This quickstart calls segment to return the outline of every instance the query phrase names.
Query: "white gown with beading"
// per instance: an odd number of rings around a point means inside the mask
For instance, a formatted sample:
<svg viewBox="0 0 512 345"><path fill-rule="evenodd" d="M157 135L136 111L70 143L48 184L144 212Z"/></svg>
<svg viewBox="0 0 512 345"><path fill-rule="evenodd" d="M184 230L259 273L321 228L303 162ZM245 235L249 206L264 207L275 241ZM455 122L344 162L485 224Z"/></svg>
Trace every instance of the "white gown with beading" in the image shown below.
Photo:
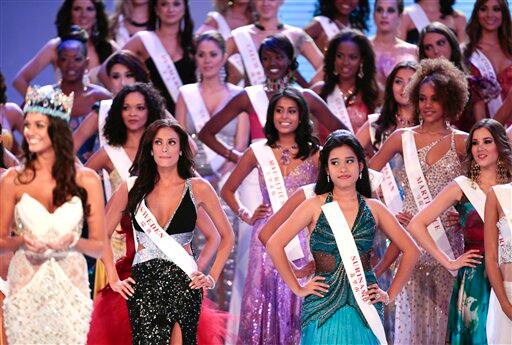
<svg viewBox="0 0 512 345"><path fill-rule="evenodd" d="M4 303L4 310L6 333L9 344L86 344L92 309L85 256L73 250L62 252L56 252L49 250L42 254L27 251L22 247L14 255L10 263L8 274L9 294ZM79 237L82 231L83 211L81 199L75 196L51 213L39 202L28 194L24 194L15 207L15 221L18 234L28 236L47 243L55 240L68 233L72 233Z"/></svg>

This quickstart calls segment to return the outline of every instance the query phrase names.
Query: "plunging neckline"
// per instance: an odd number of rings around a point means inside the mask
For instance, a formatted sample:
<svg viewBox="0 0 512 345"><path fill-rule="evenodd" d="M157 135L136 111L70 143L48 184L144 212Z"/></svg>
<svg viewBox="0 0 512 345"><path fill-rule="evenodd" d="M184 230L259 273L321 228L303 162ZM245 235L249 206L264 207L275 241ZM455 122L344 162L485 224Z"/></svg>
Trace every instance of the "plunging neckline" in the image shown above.
<svg viewBox="0 0 512 345"><path fill-rule="evenodd" d="M331 201L327 201L325 202L336 202L347 223L348 224L352 234L354 234L354 231L358 223L362 213L363 208L363 204L362 206L361 203L359 192L357 195L357 204L358 210L352 226L348 223L348 220L346 216L343 212L343 210L341 206L338 201L333 199L333 193L329 192L327 200L330 198Z"/></svg>
<svg viewBox="0 0 512 345"><path fill-rule="evenodd" d="M61 205L57 207L52 211L48 210L48 208L41 202L37 199L33 197L28 193L24 192L20 198L17 204L21 203L23 199L23 198L27 197L32 200L36 202L42 209L46 211L46 213L50 215L54 215L55 213L66 205L70 203L74 203L74 200L77 199L81 202L81 199L77 196L73 196L72 198Z"/></svg>
<svg viewBox="0 0 512 345"><path fill-rule="evenodd" d="M171 223L177 211L181 205L183 201L185 195L188 189L188 180L185 180L185 184L182 191L181 197L176 207L172 213L171 211L171 214L164 226L161 226L158 220L158 219L149 207L146 200L147 200L147 195L143 200L144 204L147 209L155 219L156 223L160 226L162 230L166 231L166 230Z"/></svg>
<svg viewBox="0 0 512 345"><path fill-rule="evenodd" d="M442 153L441 157L434 162L430 164L427 160L427 157L432 149L436 146L443 140L447 137L450 136L454 135L454 134L453 130L451 133L444 136L420 148L417 148L418 153L419 152L426 149L426 152L423 160L428 169L430 169L438 163L443 160L445 156L449 153L452 148L452 139L450 139L450 146L447 151L443 154ZM414 140L416 139L415 134L416 136L416 132L412 132L414 133Z"/></svg>

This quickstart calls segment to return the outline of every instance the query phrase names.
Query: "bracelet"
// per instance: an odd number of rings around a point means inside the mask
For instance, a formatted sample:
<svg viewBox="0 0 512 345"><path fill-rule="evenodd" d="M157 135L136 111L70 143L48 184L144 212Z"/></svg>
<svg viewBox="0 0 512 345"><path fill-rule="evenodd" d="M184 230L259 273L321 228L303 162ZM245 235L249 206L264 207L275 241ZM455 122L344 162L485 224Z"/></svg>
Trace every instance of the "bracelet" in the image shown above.
<svg viewBox="0 0 512 345"><path fill-rule="evenodd" d="M230 148L228 151L228 153L226 157L227 160L230 161L232 160L230 159L233 152L233 148Z"/></svg>
<svg viewBox="0 0 512 345"><path fill-rule="evenodd" d="M245 207L241 206L242 207L239 207L237 212L236 215L239 219L243 221L242 217L243 215L246 211Z"/></svg>
<svg viewBox="0 0 512 345"><path fill-rule="evenodd" d="M75 237L71 244L69 245L69 249L71 250L75 248L76 245L80 238L80 236L79 235L75 235Z"/></svg>
<svg viewBox="0 0 512 345"><path fill-rule="evenodd" d="M216 284L216 283L213 277L209 274L206 277L206 279L210 280L212 282L212 286L210 287L207 288L210 289L210 290L215 288Z"/></svg>
<svg viewBox="0 0 512 345"><path fill-rule="evenodd" d="M383 300L384 305L388 305L391 301L388 293L386 291L386 297L384 301Z"/></svg>

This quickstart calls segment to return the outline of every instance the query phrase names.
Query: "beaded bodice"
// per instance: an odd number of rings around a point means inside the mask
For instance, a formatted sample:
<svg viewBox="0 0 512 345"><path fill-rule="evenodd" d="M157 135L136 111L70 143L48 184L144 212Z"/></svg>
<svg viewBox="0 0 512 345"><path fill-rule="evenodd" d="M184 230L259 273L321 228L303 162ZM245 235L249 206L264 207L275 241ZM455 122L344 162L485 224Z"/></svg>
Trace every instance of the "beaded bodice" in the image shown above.
<svg viewBox="0 0 512 345"><path fill-rule="evenodd" d="M508 264L512 263L512 229L510 229L505 217L500 218L497 224L501 237L498 249L499 255L499 264Z"/></svg>

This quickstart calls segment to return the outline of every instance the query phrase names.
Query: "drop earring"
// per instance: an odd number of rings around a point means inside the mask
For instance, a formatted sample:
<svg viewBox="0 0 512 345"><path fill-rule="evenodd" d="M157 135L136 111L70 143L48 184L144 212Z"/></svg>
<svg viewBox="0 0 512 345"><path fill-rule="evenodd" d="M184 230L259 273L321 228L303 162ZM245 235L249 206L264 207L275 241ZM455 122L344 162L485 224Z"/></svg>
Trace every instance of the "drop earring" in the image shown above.
<svg viewBox="0 0 512 345"><path fill-rule="evenodd" d="M361 62L358 73L358 76L361 80L364 76L363 65Z"/></svg>
<svg viewBox="0 0 512 345"><path fill-rule="evenodd" d="M362 172L360 172L359 177L359 179L362 179Z"/></svg>
<svg viewBox="0 0 512 345"><path fill-rule="evenodd" d="M330 177L327 173L327 182L330 183Z"/></svg>

